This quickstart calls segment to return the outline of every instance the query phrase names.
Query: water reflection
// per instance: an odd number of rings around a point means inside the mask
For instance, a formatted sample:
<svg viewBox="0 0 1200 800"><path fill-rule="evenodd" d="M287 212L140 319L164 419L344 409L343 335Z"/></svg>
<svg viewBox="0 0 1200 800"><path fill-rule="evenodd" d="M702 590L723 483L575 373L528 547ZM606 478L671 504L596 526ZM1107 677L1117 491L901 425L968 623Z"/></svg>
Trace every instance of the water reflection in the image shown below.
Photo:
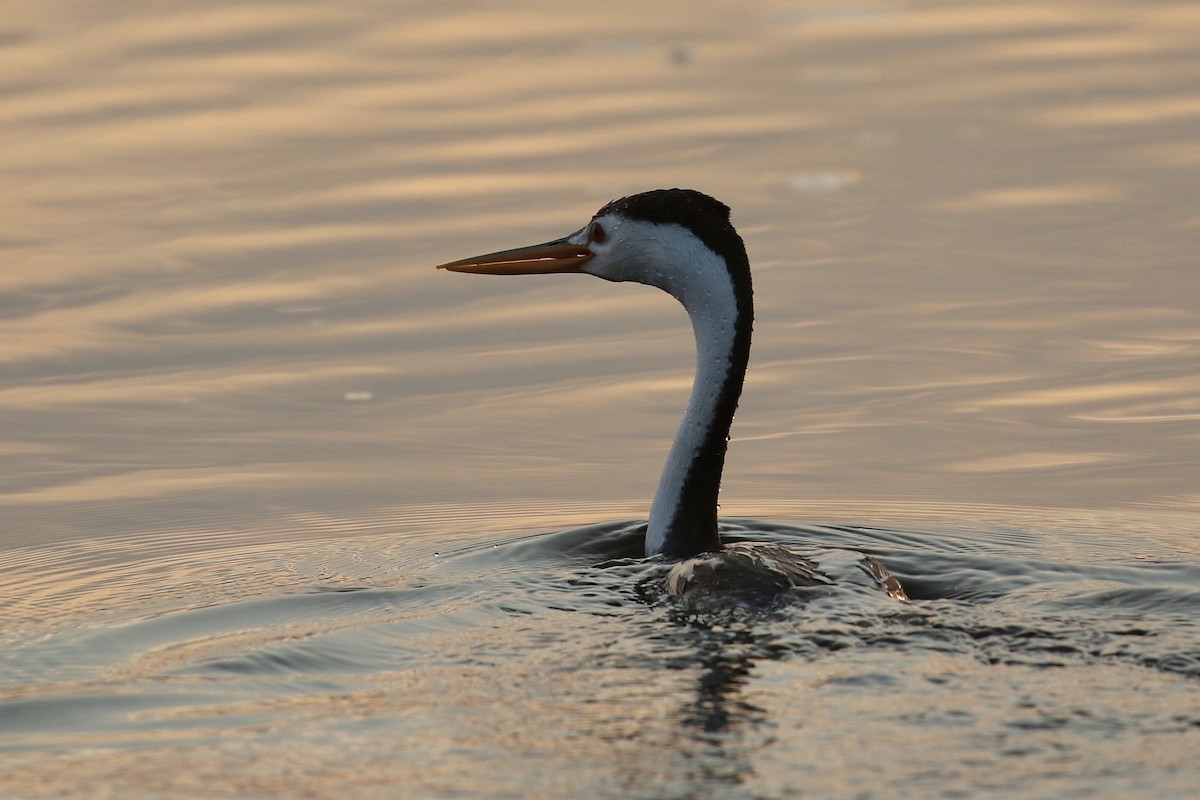
<svg viewBox="0 0 1200 800"><path fill-rule="evenodd" d="M710 630L703 633L702 651L697 653L700 663L694 702L680 710L680 724L693 738L693 742L681 748L693 760L694 766L690 779L697 785L708 787L744 784L753 774L751 746L758 737L755 729L769 722L767 711L749 702L744 692L755 664L755 658L739 652L754 644L750 630L723 637Z"/></svg>
<svg viewBox="0 0 1200 800"><path fill-rule="evenodd" d="M1162 558L1129 565L1114 534L1111 561L1102 550L1070 564L1054 557L1071 549L1038 533L993 528L940 534L881 528L790 528L757 522L727 527L728 536L874 553L921 591L911 604L853 590L768 607L716 607L700 612L665 600L665 566L636 559L644 524L601 526L443 548L441 543L390 534L256 551L229 547L205 561L211 576L200 575L196 557L148 559L135 583L162 596L109 622L8 641L1 660L0 745L18 769L6 778L64 786L75 773L37 771L37 754L56 747L87 776L139 786L170 762L198 770L195 743L250 786L275 775L272 741L303 752L331 787L347 777L337 765L354 762L380 785L441 793L480 789L481 781L515 790L549 782L568 795L582 786L611 796L681 794L754 796L773 784L813 783L827 792L880 779L932 781L966 790L978 781L1005 780L995 764L1017 747L1038 769L1060 764L1065 741L1084 786L1095 778L1112 738L1154 736L1168 789L1191 751L1169 746L1197 722L1184 702L1200 669L1193 645L1197 568ZM847 741L873 753L871 771L844 750ZM187 580L188 606L160 611ZM1112 755L1134 771L1146 769L1134 750ZM230 601L236 583L258 581L258 592ZM1154 698L1132 698L1128 685L1153 685ZM250 745L250 755L222 746L229 737ZM493 758L485 777L466 765ZM194 607L201 586L211 586L208 603ZM1079 536L1079 547L1095 548L1095 537Z"/></svg>
<svg viewBox="0 0 1200 800"><path fill-rule="evenodd" d="M1194 94L1184 71L1157 68L1185 57L1184 10L1164 5L904 9L886 4L750 9L738 14L693 15L667 3L635 35L616 17L581 26L570 10L430 11L382 18L370 6L304 10L289 18L215 3L132 18L100 13L70 29L52 26L53 11L28 9L10 20L9 64L40 63L41 80L0 97L13 173L0 358L15 369L0 391L19 483L4 495L7 507L149 498L222 505L244 483L284 506L298 493L338 509L486 493L479 498L633 503L648 495L690 371L690 339L676 308L635 291L617 296L579 286L448 286L423 269L449 255L556 233L612 196L656 185L695 184L729 200L749 242L760 290L757 350L734 438L725 503L747 513L781 496L1055 505L1188 503L1189 423L1197 296L1185 210ZM1122 369L1094 369L1097 343L1142 355ZM534 458L552 473L531 493L527 471L496 468ZM41 517L22 527L24 543L51 529ZM484 470L463 462L467 451L494 455ZM370 394L372 401L347 414L342 398ZM1097 482L1066 466L1101 466ZM1132 57L1146 69L1117 70Z"/></svg>
<svg viewBox="0 0 1200 800"><path fill-rule="evenodd" d="M549 796L842 796L880 792L880 775L903 776L909 792L1194 796L1195 575L1200 274L1196 270L1196 8L1188 4L1108 0L1033 4L754 3L714 10L674 1L607 8L357 3L279 8L208 1L183 5L14 5L1 23L0 422L0 592L8 740L1 794L31 796L106 790L145 795L286 795L301 780L318 796L542 794ZM444 554L537 531L643 517L691 378L692 340L681 310L653 292L573 282L444 282L430 267L457 255L557 235L616 195L673 184L697 186L729 202L749 247L759 296L754 360L734 431L722 501L724 514L879 526L889 563L925 599L913 618L842 606L721 631L683 623L629 596L629 575L604 579L528 545L519 558L476 561L433 589ZM371 588L383 618L316 588Z"/></svg>

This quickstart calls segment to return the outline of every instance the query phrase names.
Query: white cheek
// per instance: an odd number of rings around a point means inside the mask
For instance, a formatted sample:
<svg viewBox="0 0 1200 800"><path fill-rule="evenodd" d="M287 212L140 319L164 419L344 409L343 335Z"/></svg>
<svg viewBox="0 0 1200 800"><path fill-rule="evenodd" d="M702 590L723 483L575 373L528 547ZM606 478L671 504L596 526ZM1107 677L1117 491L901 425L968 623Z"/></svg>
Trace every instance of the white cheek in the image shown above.
<svg viewBox="0 0 1200 800"><path fill-rule="evenodd" d="M628 248L613 245L611 237L607 243L598 245L593 243L592 248L595 253L594 258L583 266L584 271L601 278L616 282L630 281L647 282L646 273L635 253L630 252Z"/></svg>
<svg viewBox="0 0 1200 800"><path fill-rule="evenodd" d="M676 225L665 225L607 217L595 221L608 233L604 242L590 244L595 255L583 268L586 272L610 281L634 281L660 288L678 299L692 311L708 302L701 296L709 291L727 289L729 278L723 262L690 232Z"/></svg>

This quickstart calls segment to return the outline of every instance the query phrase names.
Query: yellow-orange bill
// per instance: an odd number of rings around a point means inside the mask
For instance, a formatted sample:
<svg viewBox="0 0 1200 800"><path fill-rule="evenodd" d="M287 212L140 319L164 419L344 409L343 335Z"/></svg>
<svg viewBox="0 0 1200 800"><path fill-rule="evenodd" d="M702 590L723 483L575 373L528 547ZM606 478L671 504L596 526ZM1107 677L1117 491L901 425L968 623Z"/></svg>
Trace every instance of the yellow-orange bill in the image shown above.
<svg viewBox="0 0 1200 800"><path fill-rule="evenodd" d="M573 244L565 239L482 255L442 264L436 268L459 272L500 275L580 272L583 264L590 260L592 254L586 244Z"/></svg>

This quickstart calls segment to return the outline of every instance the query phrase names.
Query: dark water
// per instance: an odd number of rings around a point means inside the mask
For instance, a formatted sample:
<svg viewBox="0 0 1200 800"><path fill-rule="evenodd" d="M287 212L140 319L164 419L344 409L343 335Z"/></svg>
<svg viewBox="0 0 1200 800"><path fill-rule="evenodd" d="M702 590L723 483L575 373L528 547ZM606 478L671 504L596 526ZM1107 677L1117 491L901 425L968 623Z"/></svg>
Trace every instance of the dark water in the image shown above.
<svg viewBox="0 0 1200 800"><path fill-rule="evenodd" d="M340 552L327 546L280 559L307 573L307 584L251 598L123 617L112 608L95 615L111 621L9 638L0 661L0 732L11 779L36 796L89 780L135 793L299 793L307 784L369 796L775 796L884 797L898 784L936 797L1195 796L1194 746L1200 735L1200 567L1165 550L1129 556L1125 531L926 530L839 526L788 526L729 520L725 537L793 545L843 578L861 552L875 555L902 580L913 598L906 603L852 581L759 606L732 603L694 608L665 596L666 565L638 558L644 527L633 521L435 549L375 534ZM232 553L208 566L213 572L264 554Z"/></svg>
<svg viewBox="0 0 1200 800"><path fill-rule="evenodd" d="M1196 3L1119 0L865 2L605 3L352 2L264 4L64 0L8 5L0 24L0 797L747 797L1194 798L1200 795L1200 491L1200 54ZM682 310L654 290L558 276L503 281L435 272L435 263L570 233L615 196L661 186L695 186L727 202L750 253L756 292L755 342L721 492L728 537L793 544L841 579L834 588L761 605L687 606L662 596L663 565L637 559L639 530L692 376L693 342ZM904 582L913 600L901 603L861 584L860 553L876 556Z"/></svg>

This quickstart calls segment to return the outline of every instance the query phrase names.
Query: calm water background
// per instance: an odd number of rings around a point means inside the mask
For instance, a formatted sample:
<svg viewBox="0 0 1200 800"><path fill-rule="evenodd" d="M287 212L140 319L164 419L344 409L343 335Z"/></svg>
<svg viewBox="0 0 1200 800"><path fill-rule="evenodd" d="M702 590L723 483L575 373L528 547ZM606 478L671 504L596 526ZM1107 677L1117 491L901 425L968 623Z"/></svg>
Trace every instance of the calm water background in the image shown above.
<svg viewBox="0 0 1200 800"><path fill-rule="evenodd" d="M3 796L756 797L1198 797L1200 738L1200 7L1188 2L744 2L716 11L690 3L9 3L0 22L0 642L0 792ZM569 233L611 198L662 185L699 187L730 204L756 270L756 342L721 495L730 535L800 544L834 566L851 550L876 553L912 590L911 604L847 590L767 610L687 610L660 597L660 567L630 558L691 378L692 340L683 312L665 294L572 276L496 279L435 273L438 262Z"/></svg>

